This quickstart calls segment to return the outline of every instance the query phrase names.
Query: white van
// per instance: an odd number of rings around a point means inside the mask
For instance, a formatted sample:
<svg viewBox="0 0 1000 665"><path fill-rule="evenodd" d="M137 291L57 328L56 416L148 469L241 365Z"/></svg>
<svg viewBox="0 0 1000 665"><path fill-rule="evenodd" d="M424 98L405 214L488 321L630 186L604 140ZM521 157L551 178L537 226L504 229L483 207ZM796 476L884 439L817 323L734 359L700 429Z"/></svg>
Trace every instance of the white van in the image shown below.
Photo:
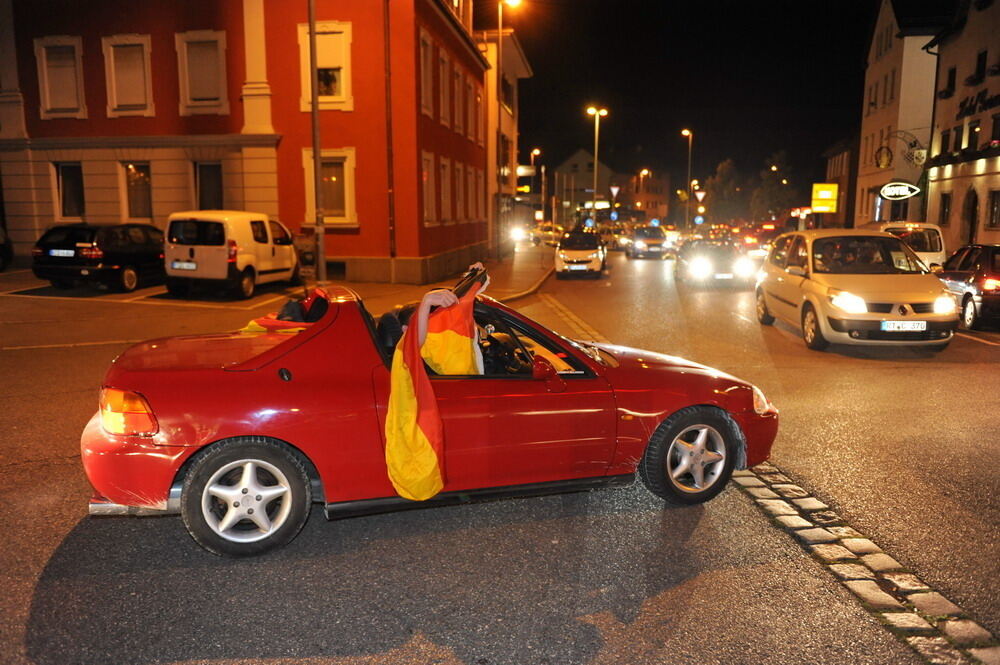
<svg viewBox="0 0 1000 665"><path fill-rule="evenodd" d="M266 214L241 211L215 210L175 212L169 216L164 251L167 291L174 295L184 294L193 283L213 283L235 291L241 298L250 298L254 293L257 284L282 280L298 283L300 269L291 233L279 222L269 219Z"/></svg>
<svg viewBox="0 0 1000 665"><path fill-rule="evenodd" d="M937 224L921 222L912 222L904 221L888 222L884 221L868 223L862 228L887 232L900 238L907 244L928 267L932 264L943 265L947 257L944 243L940 228Z"/></svg>

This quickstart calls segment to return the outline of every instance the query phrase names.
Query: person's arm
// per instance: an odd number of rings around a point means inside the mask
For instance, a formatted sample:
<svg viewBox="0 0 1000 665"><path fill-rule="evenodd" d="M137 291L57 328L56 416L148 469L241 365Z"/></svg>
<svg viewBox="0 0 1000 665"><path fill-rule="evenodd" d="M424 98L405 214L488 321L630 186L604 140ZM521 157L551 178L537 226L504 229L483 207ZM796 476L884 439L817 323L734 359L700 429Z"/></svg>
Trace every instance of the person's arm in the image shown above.
<svg viewBox="0 0 1000 665"><path fill-rule="evenodd" d="M422 347L426 340L429 314L432 307L436 306L445 307L452 305L458 302L458 298L449 290L441 289L428 292L422 299L416 311L413 316L420 346Z"/></svg>

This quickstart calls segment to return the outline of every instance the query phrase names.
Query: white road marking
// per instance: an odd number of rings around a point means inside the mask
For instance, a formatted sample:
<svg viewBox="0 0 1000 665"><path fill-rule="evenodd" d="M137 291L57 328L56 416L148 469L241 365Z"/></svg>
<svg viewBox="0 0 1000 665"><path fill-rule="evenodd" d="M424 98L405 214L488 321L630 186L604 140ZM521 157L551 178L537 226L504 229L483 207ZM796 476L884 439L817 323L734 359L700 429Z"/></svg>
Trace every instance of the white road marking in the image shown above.
<svg viewBox="0 0 1000 665"><path fill-rule="evenodd" d="M968 339L985 344L995 346L1000 346L1000 342L997 342L984 339L965 333L957 332L956 335Z"/></svg>
<svg viewBox="0 0 1000 665"><path fill-rule="evenodd" d="M74 343L35 345L12 346L0 347L0 351L27 350L44 349L67 348L123 344L134 344L143 340L112 340L110 341L82 342Z"/></svg>
<svg viewBox="0 0 1000 665"><path fill-rule="evenodd" d="M539 298L556 313L559 317L563 319L579 338L585 340L591 340L603 343L611 343L608 339L580 318L553 296L549 294L539 294Z"/></svg>

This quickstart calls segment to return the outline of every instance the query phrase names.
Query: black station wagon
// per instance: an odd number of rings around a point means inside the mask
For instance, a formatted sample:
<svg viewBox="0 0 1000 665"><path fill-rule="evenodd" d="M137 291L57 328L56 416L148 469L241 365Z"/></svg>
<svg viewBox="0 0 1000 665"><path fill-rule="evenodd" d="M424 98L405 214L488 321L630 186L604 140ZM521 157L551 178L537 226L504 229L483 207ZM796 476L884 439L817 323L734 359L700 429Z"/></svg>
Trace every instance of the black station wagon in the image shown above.
<svg viewBox="0 0 1000 665"><path fill-rule="evenodd" d="M82 281L97 282L125 292L133 291L142 282L164 281L163 252L163 233L154 226L147 224L95 225L81 223L54 226L46 231L33 248L33 261L32 270L36 277L50 281L55 288L67 289Z"/></svg>

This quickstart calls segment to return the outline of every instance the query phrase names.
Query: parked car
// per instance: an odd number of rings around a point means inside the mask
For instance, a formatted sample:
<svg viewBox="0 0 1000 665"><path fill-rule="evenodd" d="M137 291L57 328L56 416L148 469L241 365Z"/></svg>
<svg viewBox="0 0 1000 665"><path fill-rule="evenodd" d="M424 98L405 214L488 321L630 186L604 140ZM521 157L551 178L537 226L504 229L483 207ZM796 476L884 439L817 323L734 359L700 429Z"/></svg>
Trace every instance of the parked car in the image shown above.
<svg viewBox="0 0 1000 665"><path fill-rule="evenodd" d="M736 284L744 286L752 282L757 272L757 265L738 246L731 243L706 240L695 240L684 244L678 252L674 266L675 280L682 283L707 284Z"/></svg>
<svg viewBox="0 0 1000 665"><path fill-rule="evenodd" d="M159 282L163 280L163 234L157 227L147 224L96 225L84 223L59 224L48 229L36 243L33 249L32 271L37 278L50 281L53 286L60 289L69 289L79 282L98 282L125 292L133 291L142 283Z"/></svg>
<svg viewBox="0 0 1000 665"><path fill-rule="evenodd" d="M825 229L789 233L778 237L763 265L756 289L757 318L762 324L770 325L776 317L801 327L805 343L810 349L822 350L830 343L881 345L911 344L928 346L933 350L941 350L948 345L958 324L957 310L950 295L907 245L891 234L874 231L839 229Z"/></svg>
<svg viewBox="0 0 1000 665"><path fill-rule="evenodd" d="M928 267L935 265L943 265L947 255L940 227L932 223L899 221L895 222L872 222L862 227L890 233L898 237L905 242Z"/></svg>
<svg viewBox="0 0 1000 665"><path fill-rule="evenodd" d="M672 251L673 247L668 245L664 228L657 226L635 226L625 246L626 257L630 259L651 256L658 258L662 258Z"/></svg>
<svg viewBox="0 0 1000 665"><path fill-rule="evenodd" d="M564 234L556 247L554 266L557 279L561 279L572 274L587 274L596 279L600 277L606 266L606 249L598 233L590 232L572 232Z"/></svg>
<svg viewBox="0 0 1000 665"><path fill-rule="evenodd" d="M961 322L967 329L978 329L985 318L1000 322L1000 244L977 244L963 246L946 260L937 276L943 283L947 291L954 299L961 312Z"/></svg>
<svg viewBox="0 0 1000 665"><path fill-rule="evenodd" d="M334 286L326 299L329 311L296 334L247 332L157 339L130 347L112 363L103 381L98 410L81 435L82 466L96 492L90 503L91 515L180 513L193 539L215 554L253 555L290 542L304 525L312 502L324 504L328 519L504 497L529 496L629 484L637 477L666 503L685 505L707 501L723 490L733 471L767 460L778 426L778 412L757 386L682 358L620 346L571 341L499 303L481 296L474 307L489 374L466 377L430 375L443 424L446 483L442 493L422 503L399 498L387 475L382 434L389 397L391 356L401 333L398 313L383 314L377 326L354 291Z"/></svg>
<svg viewBox="0 0 1000 665"><path fill-rule="evenodd" d="M240 211L217 210L177 212L169 215L165 256L168 291L173 295L183 295L194 284L214 285L233 291L240 297L249 298L254 294L257 284L285 280L298 284L300 268L291 233L279 221L269 220L266 214Z"/></svg>
<svg viewBox="0 0 1000 665"><path fill-rule="evenodd" d="M13 261L13 245L7 232L3 226L0 226L0 272L6 269Z"/></svg>

